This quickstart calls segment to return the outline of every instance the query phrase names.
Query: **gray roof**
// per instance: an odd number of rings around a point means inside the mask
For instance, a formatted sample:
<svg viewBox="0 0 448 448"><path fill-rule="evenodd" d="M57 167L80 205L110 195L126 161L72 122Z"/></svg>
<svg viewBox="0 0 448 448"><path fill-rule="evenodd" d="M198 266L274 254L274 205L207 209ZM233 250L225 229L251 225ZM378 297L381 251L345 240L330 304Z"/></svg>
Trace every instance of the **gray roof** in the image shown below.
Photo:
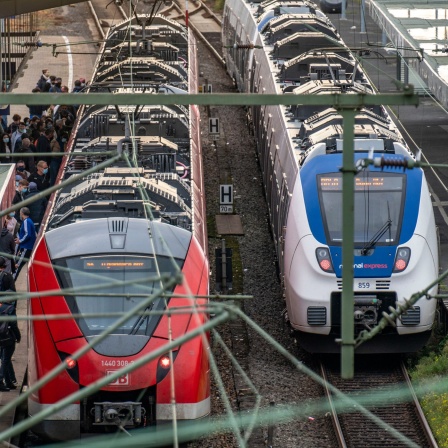
<svg viewBox="0 0 448 448"><path fill-rule="evenodd" d="M386 33L388 37L401 54L408 61L410 65L426 83L431 91L444 106L448 107L448 53L442 52L448 43L448 5L446 0L428 0L424 2L417 0L412 1L404 0L370 0L370 14L377 23ZM423 59L420 57L423 52Z"/></svg>
<svg viewBox="0 0 448 448"><path fill-rule="evenodd" d="M84 221L60 227L46 232L45 237L51 260L83 255L109 253L136 254L172 256L179 259L184 259L188 250L191 238L191 233L178 227L158 222L150 222L144 219L114 218L104 218Z"/></svg>

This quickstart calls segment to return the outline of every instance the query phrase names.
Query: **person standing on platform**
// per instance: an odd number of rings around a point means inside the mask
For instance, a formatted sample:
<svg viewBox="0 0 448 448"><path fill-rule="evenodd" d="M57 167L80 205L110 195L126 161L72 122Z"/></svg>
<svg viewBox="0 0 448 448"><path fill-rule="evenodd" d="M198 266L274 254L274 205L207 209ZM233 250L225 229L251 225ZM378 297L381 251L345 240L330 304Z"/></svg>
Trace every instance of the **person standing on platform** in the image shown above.
<svg viewBox="0 0 448 448"><path fill-rule="evenodd" d="M53 85L55 84L56 80L56 76L54 75L50 75L48 80L43 89L40 90L43 92L49 92Z"/></svg>
<svg viewBox="0 0 448 448"><path fill-rule="evenodd" d="M25 180L29 177L30 173L30 172L26 170L25 160L18 160L16 164L16 179L18 175L21 179L19 180L25 179ZM25 139L23 140L28 140L29 142L29 139Z"/></svg>
<svg viewBox="0 0 448 448"><path fill-rule="evenodd" d="M42 72L42 74L38 81L37 80L36 87L37 87L41 90L39 91L44 91L44 90L46 86L47 82L50 83L50 77L49 70L47 69L43 69Z"/></svg>
<svg viewBox="0 0 448 448"><path fill-rule="evenodd" d="M37 234L45 213L48 201L44 196L43 198L37 199L32 202L28 206L30 213L29 217L33 221L35 228ZM29 182L29 193L26 197L27 200L39 194L37 189L37 185L33 182Z"/></svg>
<svg viewBox="0 0 448 448"><path fill-rule="evenodd" d="M50 93L61 93L62 89L61 91L62 82L62 78L58 77L57 77L54 84L49 90Z"/></svg>
<svg viewBox="0 0 448 448"><path fill-rule="evenodd" d="M1 357L0 376L0 391L8 391L12 389L17 389L17 382L14 369L12 362L12 357L15 351L16 343L20 343L21 339L21 333L17 324L17 319L9 321L6 333L0 336ZM0 256L0 291L16 291L14 281L11 275L5 272L5 259ZM0 297L0 315L11 316L16 316L16 307L14 303L3 302Z"/></svg>
<svg viewBox="0 0 448 448"><path fill-rule="evenodd" d="M39 157L41 158L37 160L44 160L48 162L50 160L50 156L39 156L38 152L39 153L50 153L51 151L50 143L54 136L54 128L52 127L45 129L45 130L39 137L37 141L36 150L37 156L35 157Z"/></svg>
<svg viewBox="0 0 448 448"><path fill-rule="evenodd" d="M48 165L46 161L40 160L36 166L36 171L29 176L28 181L36 183L38 192L43 191L48 188L49 188L50 184L50 179Z"/></svg>
<svg viewBox="0 0 448 448"><path fill-rule="evenodd" d="M21 116L17 114L14 114L12 118L13 121L10 123L6 130L7 133L11 135L18 129L20 121L21 121Z"/></svg>
<svg viewBox="0 0 448 448"><path fill-rule="evenodd" d="M16 131L11 135L11 150L14 154L15 149L21 146L22 136L26 136L26 125L24 122L20 122L18 127Z"/></svg>
<svg viewBox="0 0 448 448"><path fill-rule="evenodd" d="M35 227L33 222L30 218L30 210L26 207L22 207L20 210L20 215L22 222L19 232L18 236L15 240L16 244L18 244L18 250L16 260L16 271L14 275L14 279L17 279L21 270L26 262L27 262L30 256L36 240L36 234Z"/></svg>
<svg viewBox="0 0 448 448"><path fill-rule="evenodd" d="M51 148L51 153L57 154L51 158L50 166L49 170L50 174L50 186L53 186L56 180L60 165L61 165L62 157L58 156L61 152L61 146L59 137L54 139L50 142ZM60 133L62 137L62 130ZM67 137L65 135L65 142Z"/></svg>
<svg viewBox="0 0 448 448"><path fill-rule="evenodd" d="M12 205L15 205L25 200L26 195L28 191L28 187L29 183L26 179L22 179L20 180L19 181L19 185L17 186L17 190L15 195L12 199Z"/></svg>
<svg viewBox="0 0 448 448"><path fill-rule="evenodd" d="M36 153L36 147L32 144L30 139L27 137L22 138L22 143L20 147L15 152L18 154L29 154ZM23 160L21 161L24 165L28 173L27 178L29 177L31 173L35 170L35 166L34 155L28 156L23 156Z"/></svg>
<svg viewBox="0 0 448 448"><path fill-rule="evenodd" d="M5 216L5 226L10 233L15 238L19 227L18 223L15 217L15 212L12 212Z"/></svg>
<svg viewBox="0 0 448 448"><path fill-rule="evenodd" d="M0 153L3 154L10 154L11 152L10 139L10 135L7 133L3 133L0 138ZM0 163L4 163L8 161L10 157L3 157L0 159Z"/></svg>
<svg viewBox="0 0 448 448"><path fill-rule="evenodd" d="M2 252L1 256L5 261L5 266L4 271L10 274L12 273L12 265L14 261L15 248L15 244L13 235L9 231L5 224L0 234L0 252ZM9 254L9 257L5 256Z"/></svg>

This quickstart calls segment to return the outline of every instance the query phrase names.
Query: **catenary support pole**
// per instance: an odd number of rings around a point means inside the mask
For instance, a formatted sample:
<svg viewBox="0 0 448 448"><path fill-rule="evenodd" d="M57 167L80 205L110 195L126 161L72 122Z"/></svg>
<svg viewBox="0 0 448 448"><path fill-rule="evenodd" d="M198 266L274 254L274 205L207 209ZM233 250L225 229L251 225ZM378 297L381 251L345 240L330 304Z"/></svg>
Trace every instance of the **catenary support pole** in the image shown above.
<svg viewBox="0 0 448 448"><path fill-rule="evenodd" d="M353 285L354 271L353 267L354 253L354 178L356 171L354 160L354 133L355 117L358 111L354 109L345 109L341 111L343 118L343 161L342 174L343 196L343 217L342 221L343 229L343 236L342 259L343 265L342 274L343 278L341 302L341 377L346 379L353 378L354 372L354 314Z"/></svg>
<svg viewBox="0 0 448 448"><path fill-rule="evenodd" d="M346 0L342 0L341 11L341 20L346 20Z"/></svg>
<svg viewBox="0 0 448 448"><path fill-rule="evenodd" d="M366 29L365 12L365 0L361 0L361 3L360 8L361 8L360 13L360 17L361 25L360 23L361 28L360 33L366 33Z"/></svg>

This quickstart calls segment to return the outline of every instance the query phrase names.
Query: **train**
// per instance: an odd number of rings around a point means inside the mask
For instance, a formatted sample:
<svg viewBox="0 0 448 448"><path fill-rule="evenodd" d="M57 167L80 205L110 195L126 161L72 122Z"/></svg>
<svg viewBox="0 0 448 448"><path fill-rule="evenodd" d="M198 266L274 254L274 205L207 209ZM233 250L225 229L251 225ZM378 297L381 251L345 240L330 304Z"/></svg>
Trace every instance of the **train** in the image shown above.
<svg viewBox="0 0 448 448"><path fill-rule="evenodd" d="M132 364L207 322L206 306L209 289L209 270L199 115L197 106L172 105L168 106L111 105L81 106L58 175L58 182L73 180L53 194L29 266L29 314L34 317L66 315L65 319L32 320L29 324L28 386L33 387L50 371L64 362L68 368L28 397L28 416L35 416L72 394ZM78 439L85 434L109 433L162 425L173 420L188 422L207 417L210 412L210 386L208 333L188 341L140 367L123 374L95 392L44 418L31 429L45 439L58 440ZM192 32L175 21L158 14L149 16L136 14L111 28L100 50L86 93L150 93L157 95L198 92L198 73L197 47ZM151 315L131 314L128 320L114 326L118 318L135 309L152 295L152 299L142 311L153 311ZM110 334L76 360L71 356L109 329ZM181 272L183 281L171 287L167 281ZM126 154L127 158L111 161L114 154ZM60 295L45 295L50 291L62 290ZM184 309L183 313L168 313L174 309Z"/></svg>
<svg viewBox="0 0 448 448"><path fill-rule="evenodd" d="M343 136L342 117L335 108L328 106L290 106L268 105L248 107L248 121L255 138L281 281L286 301L284 315L300 345L311 353L340 353L342 273L342 164ZM223 45L227 70L239 91L248 93L305 94L375 94L374 86L328 17L313 2L297 0L268 0L262 1L226 0L223 17ZM433 282L439 274L439 243L428 185L421 169L408 170L371 166L358 170L355 179L354 289L353 306L355 336L374 327L385 313ZM355 119L354 136L354 162L369 157L392 159L399 165L414 157L384 106L362 107ZM437 304L436 299L422 300L396 320L396 327L389 326L378 336L358 347L356 353L393 353L414 352L426 343L433 327ZM435 285L428 295L438 292Z"/></svg>

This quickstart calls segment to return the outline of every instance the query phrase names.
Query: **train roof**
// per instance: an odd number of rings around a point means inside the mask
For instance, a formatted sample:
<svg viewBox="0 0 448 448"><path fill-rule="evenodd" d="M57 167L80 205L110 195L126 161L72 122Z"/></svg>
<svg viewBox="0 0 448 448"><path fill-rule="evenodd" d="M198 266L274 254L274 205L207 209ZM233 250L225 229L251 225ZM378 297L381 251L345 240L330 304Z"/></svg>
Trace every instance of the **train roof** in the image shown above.
<svg viewBox="0 0 448 448"><path fill-rule="evenodd" d="M48 230L87 220L109 219L149 219L177 226L192 231L195 204L193 200L191 147L190 128L191 112L189 107L179 105L165 106L119 106L111 104L106 106L102 105L83 106L69 146L70 154L64 173L65 180L77 175L76 181L64 187L56 194L47 225ZM195 67L196 61L191 62L186 30L171 20L157 16L149 23L146 16L137 16L116 26L110 30L96 64L95 73L87 92L109 91L114 93L133 92L150 92L155 94L188 93L197 81L191 79L189 64ZM125 154L126 158L96 172L83 176L84 172L109 159L117 152Z"/></svg>
<svg viewBox="0 0 448 448"><path fill-rule="evenodd" d="M330 21L313 3L305 1L282 1L268 0L257 6L246 4L260 35L255 40L263 44L261 50L254 50L254 56L258 63L257 51L264 51L269 70L264 69L264 77L270 69L272 81L266 83L274 92L301 95L338 93L353 94L375 94L374 89L357 59L343 41L335 28ZM307 157L314 146L325 145L325 152L330 153L340 147L337 141L342 134L342 116L327 106L302 106L280 106L292 148L299 163ZM397 150L395 143L399 144L398 151L412 158L412 153L408 150L400 133L383 107L378 106L368 109L363 109L355 120L356 124L355 134L357 139L374 140L373 146L381 151L393 152Z"/></svg>
<svg viewBox="0 0 448 448"><path fill-rule="evenodd" d="M312 14L282 14L267 22L264 28L259 31L264 32L270 32L270 38L277 40L278 34L282 33L287 34L291 34L298 31L308 31L306 30L328 32L328 34L338 40L339 36L337 31L329 20L321 17L318 17Z"/></svg>
<svg viewBox="0 0 448 448"><path fill-rule="evenodd" d="M114 254L126 253L147 255L159 255L181 259L185 258L191 239L191 232L156 221L151 222L139 219L118 216L79 222L66 228L60 228L47 232L45 236L50 258L54 260L76 256L108 254L112 249ZM70 236L70 241L67 241L67 230ZM159 238L151 238L151 235L157 235ZM71 241L77 243L67 244Z"/></svg>
<svg viewBox="0 0 448 448"><path fill-rule="evenodd" d="M313 78L314 75L316 79L330 79L334 77L339 77L339 73L343 70L346 76L357 82L364 83L368 83L364 73L350 55L347 47L335 50L316 50L310 51L283 62L280 67L279 79L286 83L303 83Z"/></svg>

